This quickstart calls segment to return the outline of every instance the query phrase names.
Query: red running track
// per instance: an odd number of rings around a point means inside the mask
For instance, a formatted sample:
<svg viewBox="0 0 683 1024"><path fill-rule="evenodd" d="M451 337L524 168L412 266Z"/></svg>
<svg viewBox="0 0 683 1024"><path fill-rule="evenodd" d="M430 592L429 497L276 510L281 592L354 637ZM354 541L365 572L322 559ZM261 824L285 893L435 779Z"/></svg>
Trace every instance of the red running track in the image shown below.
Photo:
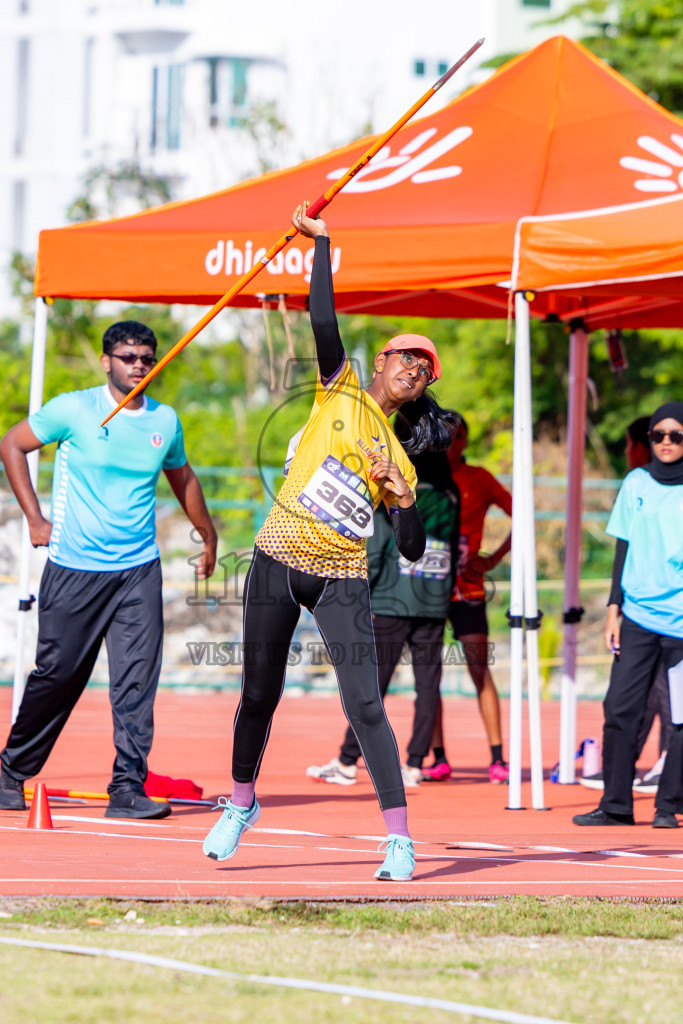
<svg viewBox="0 0 683 1024"><path fill-rule="evenodd" d="M451 782L426 784L408 792L409 821L416 844L417 867L412 883L382 883L372 877L383 857L377 850L384 825L368 775L362 768L355 787L332 786L305 777L306 765L324 763L337 753L345 723L337 697L285 697L278 710L257 791L263 810L258 826L244 835L237 857L222 865L203 856L200 843L218 814L208 808L175 808L170 818L155 823L104 819L105 803L52 804L53 831L27 830L28 812L0 811L0 895L156 898L235 897L323 900L360 899L449 899L519 894L640 897L680 897L683 874L683 831L652 830L653 796L636 796L636 827L581 828L571 825L571 815L596 806L600 794L579 786L544 785L548 810L506 810L507 787L488 783L487 749L475 699L446 699L447 750L456 770ZM237 694L161 692L157 700L155 741L149 764L156 773L194 779L210 797L229 792L230 739ZM104 691L86 692L39 778L49 787L105 792L113 755L108 697ZM546 769L558 759L559 704L547 702L542 709ZM386 706L402 752L409 734L412 701L390 696ZM600 735L602 711L598 701L579 704L579 737ZM9 723L11 696L9 689L0 692L0 716ZM657 756L651 739L643 761L649 767ZM523 803L531 803L530 783L522 783Z"/></svg>

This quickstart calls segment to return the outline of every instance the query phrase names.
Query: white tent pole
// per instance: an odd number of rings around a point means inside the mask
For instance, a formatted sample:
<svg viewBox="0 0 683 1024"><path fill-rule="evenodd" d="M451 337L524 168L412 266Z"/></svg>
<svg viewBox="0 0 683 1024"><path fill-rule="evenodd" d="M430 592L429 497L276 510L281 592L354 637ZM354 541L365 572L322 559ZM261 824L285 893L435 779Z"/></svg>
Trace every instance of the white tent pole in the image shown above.
<svg viewBox="0 0 683 1024"><path fill-rule="evenodd" d="M523 504L523 542L522 547L523 567L524 613L526 631L527 687L532 793L532 805L534 809L544 809L543 782L543 766L540 709L540 683L538 641L540 618L538 611L533 472L533 437L529 305L522 292L516 294L516 350L520 363L521 428L520 432Z"/></svg>
<svg viewBox="0 0 683 1024"><path fill-rule="evenodd" d="M31 555L32 549L27 520L23 516L20 549L18 591L19 596L15 661L11 722L15 722L19 709L25 688L25 644L27 625L27 614L30 610L35 599L30 593ZM29 414L36 412L42 405L43 393L47 327L47 306L43 299L37 298L34 305L34 325L29 403ZM27 456L31 481L37 491L39 451L37 450Z"/></svg>
<svg viewBox="0 0 683 1024"><path fill-rule="evenodd" d="M581 321L573 321L571 330L570 345L568 410L568 457L566 515L563 664L561 686L559 783L570 784L575 782L576 721L577 715L576 672L578 637L578 626L583 610L580 606L580 576L583 496L582 489L585 446L586 394L588 363L588 335Z"/></svg>
<svg viewBox="0 0 683 1024"><path fill-rule="evenodd" d="M510 606L508 614L511 628L510 639L509 753L509 776L508 809L521 809L523 656L523 623L524 601L523 561L524 505L522 458L522 446L523 388L522 384L523 358L520 351L524 346L522 335L524 327L517 318L515 333L513 420L513 447Z"/></svg>

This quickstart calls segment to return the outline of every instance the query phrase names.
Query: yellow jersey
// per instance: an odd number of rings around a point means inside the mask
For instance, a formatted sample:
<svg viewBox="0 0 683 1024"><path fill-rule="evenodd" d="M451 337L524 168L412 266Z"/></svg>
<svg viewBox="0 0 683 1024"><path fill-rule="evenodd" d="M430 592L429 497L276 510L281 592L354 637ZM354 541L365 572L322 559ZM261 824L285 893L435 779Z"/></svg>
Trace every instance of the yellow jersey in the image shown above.
<svg viewBox="0 0 683 1024"><path fill-rule="evenodd" d="M331 578L367 578L366 540L374 531L374 511L382 499L390 510L397 508L395 495L368 475L374 460L383 453L397 465L414 494L417 483L415 470L380 407L362 386L346 356L340 370L324 384L318 379L313 409L305 426L291 441L285 468L286 477L265 522L255 538L256 546L279 562L306 573Z"/></svg>

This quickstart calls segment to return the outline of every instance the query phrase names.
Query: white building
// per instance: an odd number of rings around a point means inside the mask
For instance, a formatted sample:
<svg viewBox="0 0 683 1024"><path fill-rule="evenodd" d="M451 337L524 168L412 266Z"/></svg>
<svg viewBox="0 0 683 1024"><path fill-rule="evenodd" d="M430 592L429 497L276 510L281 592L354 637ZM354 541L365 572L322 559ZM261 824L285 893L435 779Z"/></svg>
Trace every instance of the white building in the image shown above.
<svg viewBox="0 0 683 1024"><path fill-rule="evenodd" d="M537 23L568 8L570 0L359 0L260 0L255 4L205 0L0 0L0 316L12 314L6 267L13 252L35 254L39 230L66 224L68 207L83 193L86 174L94 168L134 165L169 182L172 198L188 198L226 187L267 167L286 166L368 133L389 127L480 35L487 41L472 61L430 103L430 111L485 75L478 66L492 56L522 51L558 31ZM103 217L132 211L139 203L132 195L110 207L101 202L99 212ZM267 123L274 114L287 128L273 133Z"/></svg>

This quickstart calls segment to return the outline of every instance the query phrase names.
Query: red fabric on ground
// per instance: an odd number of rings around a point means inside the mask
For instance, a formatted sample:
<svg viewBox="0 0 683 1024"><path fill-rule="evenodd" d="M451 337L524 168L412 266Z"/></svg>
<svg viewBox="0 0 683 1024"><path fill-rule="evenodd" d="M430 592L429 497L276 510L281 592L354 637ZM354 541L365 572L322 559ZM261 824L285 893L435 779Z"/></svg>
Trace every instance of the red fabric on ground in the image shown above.
<svg viewBox="0 0 683 1024"><path fill-rule="evenodd" d="M144 787L146 795L150 797L162 797L168 799L202 799L203 788L198 786L192 781L188 779L175 779L168 776L158 775L148 770L148 775Z"/></svg>

